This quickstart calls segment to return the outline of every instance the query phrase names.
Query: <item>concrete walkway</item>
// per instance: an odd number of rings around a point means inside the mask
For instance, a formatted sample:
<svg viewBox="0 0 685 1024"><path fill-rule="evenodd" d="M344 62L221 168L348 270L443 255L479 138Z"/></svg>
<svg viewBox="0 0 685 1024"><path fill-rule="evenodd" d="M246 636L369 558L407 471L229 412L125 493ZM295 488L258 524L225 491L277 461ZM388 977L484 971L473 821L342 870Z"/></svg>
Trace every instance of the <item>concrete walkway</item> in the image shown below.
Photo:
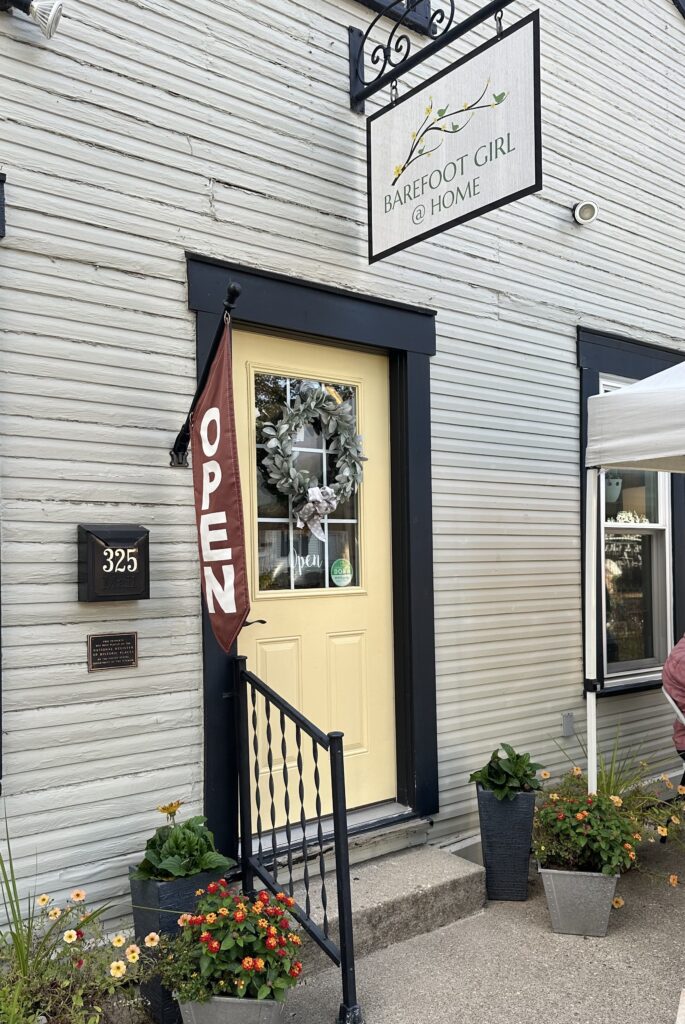
<svg viewBox="0 0 685 1024"><path fill-rule="evenodd" d="M636 872L621 879L618 890L627 903L621 910L613 910L609 933L605 939L555 935L551 930L541 882L533 882L527 903L491 903L477 915L376 952L358 962L358 989L366 1024L620 1024L675 1024L682 991L685 987L685 857L680 847L655 845L646 849L645 866L683 875L683 885L674 891L667 883ZM340 974L330 969L298 987L288 999L290 1024L334 1024L340 1000ZM419 898L415 913L423 913Z"/></svg>

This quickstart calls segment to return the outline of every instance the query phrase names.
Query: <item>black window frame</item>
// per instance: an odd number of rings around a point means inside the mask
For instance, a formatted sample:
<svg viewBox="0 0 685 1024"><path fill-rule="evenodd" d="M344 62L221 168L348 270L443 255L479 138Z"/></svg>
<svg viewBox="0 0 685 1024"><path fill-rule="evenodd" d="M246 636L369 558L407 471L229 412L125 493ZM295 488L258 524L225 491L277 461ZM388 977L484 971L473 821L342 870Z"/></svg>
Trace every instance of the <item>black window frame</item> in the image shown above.
<svg viewBox="0 0 685 1024"><path fill-rule="evenodd" d="M588 399L600 393L600 379L604 375L640 380L676 365L685 359L685 353L605 332L579 327L577 334L577 363L580 374L580 455L583 621L583 636L585 632L585 584L586 478L585 455L587 444ZM671 474L672 585L674 641L685 633L685 573L677 569L685 569L685 474ZM605 627L601 597L602 580L598 578L597 623L597 649L596 682L586 683L585 690L596 690L598 698L657 689L661 687L661 672L653 679L605 685L603 641Z"/></svg>
<svg viewBox="0 0 685 1024"><path fill-rule="evenodd" d="M407 4L406 0L401 6L393 7L397 0L356 0L359 4L377 13L384 13L395 21L402 21L404 26L424 35L430 34L430 26L432 14L431 7L431 0L420 0L415 9L407 14Z"/></svg>

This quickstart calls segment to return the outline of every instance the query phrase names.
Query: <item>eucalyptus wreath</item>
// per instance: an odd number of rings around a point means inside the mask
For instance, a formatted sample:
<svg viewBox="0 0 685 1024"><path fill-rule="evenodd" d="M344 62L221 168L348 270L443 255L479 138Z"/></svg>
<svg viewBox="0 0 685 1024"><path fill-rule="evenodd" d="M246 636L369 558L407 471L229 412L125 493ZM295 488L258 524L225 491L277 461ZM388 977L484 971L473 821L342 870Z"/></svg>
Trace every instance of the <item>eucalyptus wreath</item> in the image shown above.
<svg viewBox="0 0 685 1024"><path fill-rule="evenodd" d="M267 475L267 483L278 492L292 498L292 506L298 527L308 526L315 535L322 538L321 519L356 494L363 478L363 461L362 439L356 432L356 422L351 401L337 402L323 387L317 386L302 396L295 397L291 408L283 406L281 418L260 424L265 439L266 454L262 461L262 466ZM336 455L335 480L324 487L315 475L297 467L293 439L301 429L310 424L318 425L325 440L328 453Z"/></svg>

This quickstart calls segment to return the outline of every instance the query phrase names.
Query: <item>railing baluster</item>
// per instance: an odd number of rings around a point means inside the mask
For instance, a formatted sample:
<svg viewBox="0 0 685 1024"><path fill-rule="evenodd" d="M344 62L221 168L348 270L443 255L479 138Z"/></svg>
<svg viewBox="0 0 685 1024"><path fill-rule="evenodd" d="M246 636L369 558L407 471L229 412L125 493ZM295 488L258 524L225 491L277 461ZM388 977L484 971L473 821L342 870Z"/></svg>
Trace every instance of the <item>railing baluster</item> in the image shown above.
<svg viewBox="0 0 685 1024"><path fill-rule="evenodd" d="M310 883L310 878L308 866L308 853L306 831L307 820L306 816L302 750L302 739L301 730L299 722L296 726L297 764L299 778L298 789L300 804L300 823L302 832L301 845L303 860L303 879L305 890L305 911L308 918L311 914Z"/></svg>
<svg viewBox="0 0 685 1024"><path fill-rule="evenodd" d="M283 762L282 773L283 771L284 792L285 824L287 847L287 856L289 880L288 885L288 889L289 895L293 896L293 872L292 839L290 816L289 776L287 762L286 720L284 710L280 710L281 748Z"/></svg>
<svg viewBox="0 0 685 1024"><path fill-rule="evenodd" d="M335 859L340 937L340 962L342 977L343 999L338 1020L342 1024L362 1024L362 1012L357 1000L350 879L349 853L347 831L347 814L345 790L343 736L342 732L333 732L329 734L334 830Z"/></svg>
<svg viewBox="0 0 685 1024"><path fill-rule="evenodd" d="M252 710L252 735L254 759L255 797L258 850L257 854L259 862L263 863L262 829L261 808L260 774L258 729L258 719L256 707L256 691L253 685L250 687Z"/></svg>
<svg viewBox="0 0 685 1024"><path fill-rule="evenodd" d="M329 933L329 926L327 908L328 900L325 879L326 878L322 820L321 821L322 807L320 792L320 775L318 759L318 747L316 740L312 740L314 764L315 799L317 822L317 837L319 848L319 868L321 880L321 897L323 912L323 924L324 934L328 939Z"/></svg>
<svg viewBox="0 0 685 1024"><path fill-rule="evenodd" d="M271 839L272 853L272 867L274 882L278 881L277 837L276 832L275 782L274 784L273 765L272 731L271 720L271 703L269 699L265 699L266 726L267 754L267 763L269 776L268 785L270 800Z"/></svg>

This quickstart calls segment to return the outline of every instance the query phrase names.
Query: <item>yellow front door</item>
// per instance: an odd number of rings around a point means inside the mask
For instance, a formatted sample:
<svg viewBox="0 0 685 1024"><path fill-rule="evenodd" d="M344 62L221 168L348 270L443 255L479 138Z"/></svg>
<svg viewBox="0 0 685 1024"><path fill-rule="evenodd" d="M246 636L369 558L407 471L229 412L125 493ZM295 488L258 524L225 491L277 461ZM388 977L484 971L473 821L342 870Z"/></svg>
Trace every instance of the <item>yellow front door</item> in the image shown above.
<svg viewBox="0 0 685 1024"><path fill-rule="evenodd" d="M253 625L243 630L238 645L251 670L324 731L344 731L348 807L359 807L396 797L395 728L393 665L388 363L384 356L236 330L233 338L235 399L252 606L250 618L266 620L266 625ZM312 387L324 386L336 400L353 401L365 453L364 481L356 497L323 521L323 541L295 524L289 500L269 486L260 465L265 453L261 423L279 417L282 408ZM306 469L322 484L334 479L336 456L328 452L321 432L311 425L294 438L298 468ZM275 724L275 752L281 741ZM288 762L295 754L289 743Z"/></svg>

